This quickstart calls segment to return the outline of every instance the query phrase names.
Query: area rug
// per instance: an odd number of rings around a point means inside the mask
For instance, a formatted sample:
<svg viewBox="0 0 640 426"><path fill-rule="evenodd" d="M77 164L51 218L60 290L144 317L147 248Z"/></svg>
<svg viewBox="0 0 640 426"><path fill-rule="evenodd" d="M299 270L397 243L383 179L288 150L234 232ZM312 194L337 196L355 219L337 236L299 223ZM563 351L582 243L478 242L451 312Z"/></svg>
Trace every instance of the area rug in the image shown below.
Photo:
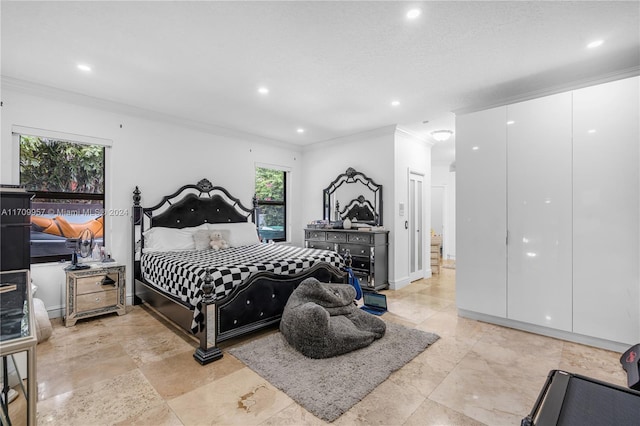
<svg viewBox="0 0 640 426"><path fill-rule="evenodd" d="M389 377L391 373L399 369L427 348L438 339L438 335L388 322L385 336L365 348L332 358L322 359L307 358L289 345L280 332L274 333L229 350L229 352L270 383L281 390L311 413L325 421L332 422L358 402Z"/></svg>

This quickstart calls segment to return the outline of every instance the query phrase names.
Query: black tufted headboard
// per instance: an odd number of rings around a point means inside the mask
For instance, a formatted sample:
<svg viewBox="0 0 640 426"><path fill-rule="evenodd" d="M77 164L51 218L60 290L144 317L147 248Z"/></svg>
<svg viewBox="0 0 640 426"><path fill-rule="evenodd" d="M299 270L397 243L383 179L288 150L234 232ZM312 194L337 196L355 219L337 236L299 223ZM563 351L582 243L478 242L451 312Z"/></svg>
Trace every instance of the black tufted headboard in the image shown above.
<svg viewBox="0 0 640 426"><path fill-rule="evenodd" d="M163 197L157 205L150 207L144 207L140 206L141 192L137 186L133 193L133 234L134 278L140 278L139 264L140 256L144 247L144 232L153 227L160 227L181 228L197 226L206 223L216 223L255 222L256 201L254 196L252 209L245 207L238 198L233 197L224 187L213 186L209 180L203 179L196 184L184 185L172 194Z"/></svg>

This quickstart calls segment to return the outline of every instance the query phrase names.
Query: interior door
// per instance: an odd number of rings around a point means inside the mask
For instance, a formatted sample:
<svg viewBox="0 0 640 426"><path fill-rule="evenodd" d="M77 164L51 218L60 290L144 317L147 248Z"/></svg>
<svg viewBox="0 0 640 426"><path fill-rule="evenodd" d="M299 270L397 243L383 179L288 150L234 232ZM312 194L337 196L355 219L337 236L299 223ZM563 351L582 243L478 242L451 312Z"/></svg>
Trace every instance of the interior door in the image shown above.
<svg viewBox="0 0 640 426"><path fill-rule="evenodd" d="M572 331L572 94L568 92L507 106L507 175L508 259L507 282L507 315L510 319L567 331Z"/></svg>
<svg viewBox="0 0 640 426"><path fill-rule="evenodd" d="M409 176L409 218L408 222L409 238L410 267L409 272L410 280L414 281L425 277L424 266L424 256L425 238L423 230L424 228L424 203L423 199L424 183L424 176L410 171Z"/></svg>

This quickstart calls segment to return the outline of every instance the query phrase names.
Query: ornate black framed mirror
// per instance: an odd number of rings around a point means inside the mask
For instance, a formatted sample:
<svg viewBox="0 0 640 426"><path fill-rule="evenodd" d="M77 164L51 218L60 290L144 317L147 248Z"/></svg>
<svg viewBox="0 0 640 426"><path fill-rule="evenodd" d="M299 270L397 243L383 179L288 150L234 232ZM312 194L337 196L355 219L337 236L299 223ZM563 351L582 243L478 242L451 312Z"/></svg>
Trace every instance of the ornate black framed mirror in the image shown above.
<svg viewBox="0 0 640 426"><path fill-rule="evenodd" d="M375 183L372 179L350 167L344 173L339 175L328 187L323 190L323 219L333 222L343 220L347 218L351 220L355 219L359 222L379 226L383 225L382 216L382 185Z"/></svg>

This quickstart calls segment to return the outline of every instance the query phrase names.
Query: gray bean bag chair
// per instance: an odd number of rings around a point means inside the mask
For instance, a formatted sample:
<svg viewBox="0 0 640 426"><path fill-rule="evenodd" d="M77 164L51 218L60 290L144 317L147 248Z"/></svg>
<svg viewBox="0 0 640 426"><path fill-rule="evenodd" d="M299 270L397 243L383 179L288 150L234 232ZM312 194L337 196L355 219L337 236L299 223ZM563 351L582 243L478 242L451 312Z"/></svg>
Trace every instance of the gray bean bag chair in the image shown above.
<svg viewBox="0 0 640 426"><path fill-rule="evenodd" d="M327 358L339 355L367 346L384 335L386 328L385 322L379 318L360 309L354 304L355 290L353 286L346 284L334 284L320 283L316 278L310 278L303 281L293 292L285 306L280 325L280 330L289 344L306 356L312 358Z"/></svg>

